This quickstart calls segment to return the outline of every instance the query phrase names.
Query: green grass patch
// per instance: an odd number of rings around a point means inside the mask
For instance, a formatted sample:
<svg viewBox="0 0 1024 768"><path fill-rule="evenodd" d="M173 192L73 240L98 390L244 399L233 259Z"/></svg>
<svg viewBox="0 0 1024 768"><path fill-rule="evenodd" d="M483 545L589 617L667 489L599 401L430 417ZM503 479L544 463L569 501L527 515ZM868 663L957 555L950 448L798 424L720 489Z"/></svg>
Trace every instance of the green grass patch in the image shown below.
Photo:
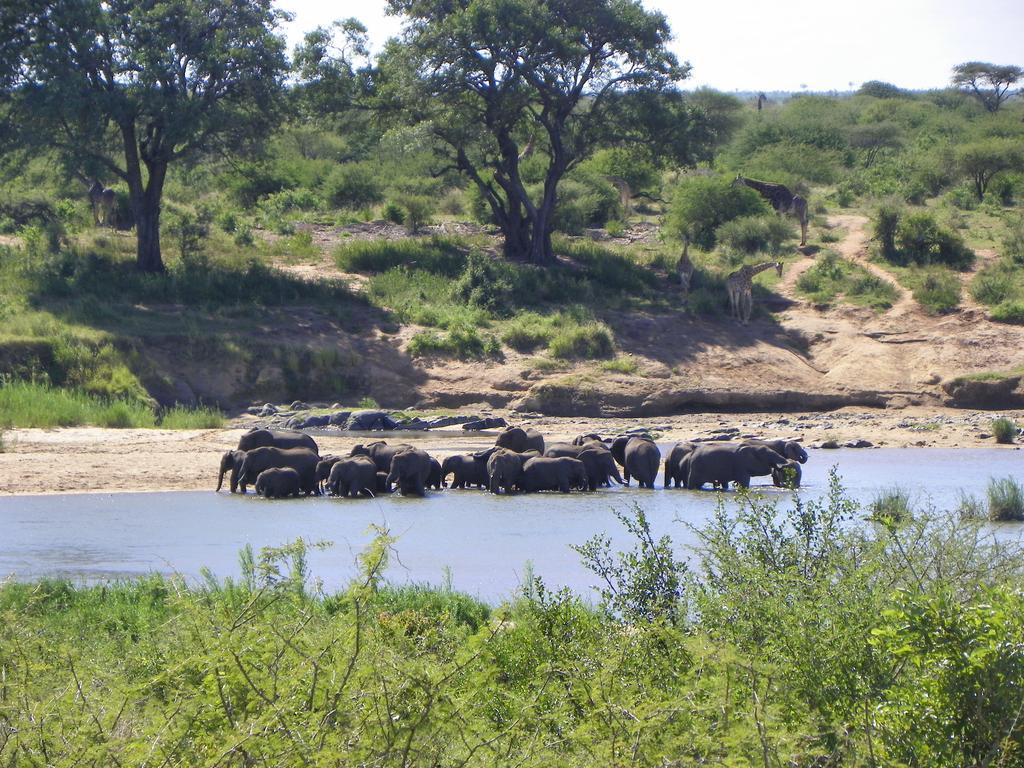
<svg viewBox="0 0 1024 768"><path fill-rule="evenodd" d="M602 371L621 373L631 375L636 373L639 369L639 365L633 358L627 357L619 357L612 360L602 362L599 366Z"/></svg>
<svg viewBox="0 0 1024 768"><path fill-rule="evenodd" d="M815 303L829 305L841 300L860 306L866 306L879 311L890 308L899 296L896 287L887 281L844 259L833 251L824 251L814 265L799 277L796 284L797 290Z"/></svg>
<svg viewBox="0 0 1024 768"><path fill-rule="evenodd" d="M602 323L594 322L559 329L549 343L548 348L551 355L556 358L567 359L596 359L610 357L614 352L614 344L610 329Z"/></svg>
<svg viewBox="0 0 1024 768"><path fill-rule="evenodd" d="M906 489L896 486L878 492L874 499L869 503L868 508L871 514L871 519L881 522L888 522L899 523L908 519L912 513L910 494Z"/></svg>
<svg viewBox="0 0 1024 768"><path fill-rule="evenodd" d="M989 519L997 522L1024 521L1024 487L1012 477L990 479L987 489L988 513Z"/></svg>
<svg viewBox="0 0 1024 768"><path fill-rule="evenodd" d="M159 418L159 427L166 429L210 429L223 428L225 421L224 414L218 409L206 406L200 406L192 408L178 405L163 411Z"/></svg>
<svg viewBox="0 0 1024 768"><path fill-rule="evenodd" d="M454 298L452 278L424 270L397 267L372 277L367 286L367 296L374 305L391 310L399 321L432 327L450 329L463 326L472 327L486 327L490 321L490 314L485 310L462 302Z"/></svg>
<svg viewBox="0 0 1024 768"><path fill-rule="evenodd" d="M45 428L90 425L115 428L156 427L156 416L149 406L141 403L122 400L110 400L71 390L56 389L47 385L18 381L13 381L0 386L0 411L5 422L12 426Z"/></svg>
<svg viewBox="0 0 1024 768"><path fill-rule="evenodd" d="M466 359L500 355L501 348L497 338L490 334L482 335L474 328L456 327L443 334L432 331L419 332L412 337L407 347L408 352L411 356L438 355Z"/></svg>
<svg viewBox="0 0 1024 768"><path fill-rule="evenodd" d="M961 283L956 273L947 268L934 266L922 268L912 268L907 271L907 279L910 284L913 297L926 312L933 315L945 314L954 310L959 306L961 297Z"/></svg>
<svg viewBox="0 0 1024 768"><path fill-rule="evenodd" d="M138 428L195 429L218 428L223 426L224 416L219 410L204 406L196 408L176 406L158 414L150 404L136 400L114 399L96 396L81 391L55 388L45 384L21 381L11 381L0 385L0 417L6 426L41 428L65 427L89 425L110 428Z"/></svg>
<svg viewBox="0 0 1024 768"><path fill-rule="evenodd" d="M398 240L361 240L343 243L337 247L334 253L335 261L339 268L348 272L371 273L382 273L400 267L425 271L433 274L454 277L461 273L465 265L467 248L465 243L457 239L435 236L427 238L409 238Z"/></svg>
<svg viewBox="0 0 1024 768"><path fill-rule="evenodd" d="M1000 304L993 308L990 313L990 317L993 321L1013 324L1024 324L1024 301L1008 301Z"/></svg>

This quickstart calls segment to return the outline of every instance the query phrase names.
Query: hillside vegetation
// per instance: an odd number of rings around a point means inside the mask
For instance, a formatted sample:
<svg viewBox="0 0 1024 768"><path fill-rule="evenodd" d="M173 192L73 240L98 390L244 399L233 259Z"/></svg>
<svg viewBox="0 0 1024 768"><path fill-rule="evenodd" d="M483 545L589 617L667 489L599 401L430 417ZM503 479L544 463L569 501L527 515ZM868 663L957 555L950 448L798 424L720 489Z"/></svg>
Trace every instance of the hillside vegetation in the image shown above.
<svg viewBox="0 0 1024 768"><path fill-rule="evenodd" d="M878 82L846 96L802 95L767 103L762 109L709 89L678 92L670 84L688 74L669 57L659 63L644 101L622 93L616 106L638 132L599 131L583 117L562 127L581 135L558 183L547 242L554 258L539 261L510 247L509 198L496 199L481 182L513 173L531 205L545 199L555 155L549 128L527 118L459 138L443 131L440 117L425 106L420 84L398 59L364 57L358 23L312 34L292 61L294 77L264 138L240 155L202 153L167 164L159 229L165 272L139 271L132 193L124 182L114 183L110 227L95 226L82 178L102 167L19 137L0 162L0 368L6 381L27 381L144 406L205 403L231 409L258 400L358 400L365 396L399 407L430 396L432 360L523 364L535 373L569 371L601 381L601 365L634 353L619 371L680 376L692 351L712 339L725 350L750 344L729 321L724 277L744 264L780 259L800 277L780 285L770 270L755 279L754 305L760 343L805 354L814 339L795 323L780 329L776 314L801 297L823 311L852 305L883 314L896 304L901 285L923 312L936 318L978 305L994 323L1024 324L1024 103L1011 98L994 111L965 89L912 93ZM799 250L795 218L777 216L755 191L732 184L737 174L786 185L809 200L810 228L808 247ZM847 233L828 223L834 214L867 216L873 236L869 252L881 273L832 252ZM634 328L652 316L664 341L664 356L636 347ZM676 266L685 241L695 270L687 295L676 284ZM328 42L347 39L355 59L333 59ZM11 83L7 117L20 115L19 88ZM454 146L467 147L467 163L453 162Z"/></svg>

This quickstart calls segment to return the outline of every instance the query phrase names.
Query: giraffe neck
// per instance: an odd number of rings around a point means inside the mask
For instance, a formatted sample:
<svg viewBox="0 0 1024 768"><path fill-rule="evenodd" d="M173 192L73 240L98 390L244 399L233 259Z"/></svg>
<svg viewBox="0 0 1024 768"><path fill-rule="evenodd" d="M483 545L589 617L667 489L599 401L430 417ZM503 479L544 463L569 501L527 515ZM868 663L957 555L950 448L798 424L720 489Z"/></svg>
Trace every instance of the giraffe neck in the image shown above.
<svg viewBox="0 0 1024 768"><path fill-rule="evenodd" d="M755 180L740 176L739 179L745 185L761 193L770 193L779 189L782 188L782 185Z"/></svg>
<svg viewBox="0 0 1024 768"><path fill-rule="evenodd" d="M752 277L768 269L777 268L777 262L766 262L759 264L747 267L749 276Z"/></svg>

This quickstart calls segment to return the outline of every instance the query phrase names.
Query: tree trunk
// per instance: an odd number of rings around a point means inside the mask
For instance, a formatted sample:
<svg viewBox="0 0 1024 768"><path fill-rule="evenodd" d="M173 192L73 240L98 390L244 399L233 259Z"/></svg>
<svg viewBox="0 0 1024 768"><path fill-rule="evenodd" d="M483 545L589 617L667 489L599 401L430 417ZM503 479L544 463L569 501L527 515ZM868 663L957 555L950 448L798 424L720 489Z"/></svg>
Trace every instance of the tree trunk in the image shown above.
<svg viewBox="0 0 1024 768"><path fill-rule="evenodd" d="M132 200L136 221L137 243L137 267L141 272L160 273L165 271L161 253L160 240L160 218L163 183L166 175L166 163L154 163L148 165L149 177L145 190L138 200Z"/></svg>

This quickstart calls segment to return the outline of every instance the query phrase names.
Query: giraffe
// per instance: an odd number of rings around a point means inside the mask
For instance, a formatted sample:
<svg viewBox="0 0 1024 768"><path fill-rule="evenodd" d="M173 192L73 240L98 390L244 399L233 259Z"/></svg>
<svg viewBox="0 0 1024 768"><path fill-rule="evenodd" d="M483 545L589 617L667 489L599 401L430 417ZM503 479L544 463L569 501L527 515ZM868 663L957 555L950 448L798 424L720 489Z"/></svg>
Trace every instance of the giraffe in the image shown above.
<svg viewBox="0 0 1024 768"><path fill-rule="evenodd" d="M766 95L762 92L758 94L757 100L757 111L762 112L763 104L768 101Z"/></svg>
<svg viewBox="0 0 1024 768"><path fill-rule="evenodd" d="M806 245L807 223L807 204L805 198L792 192L783 185L746 178L738 174L733 185L744 185L753 189L769 202L775 211L780 215L791 214L799 221L801 228L801 246Z"/></svg>
<svg viewBox="0 0 1024 768"><path fill-rule="evenodd" d="M781 261L770 261L754 265L746 265L729 275L726 280L726 285L730 302L730 313L745 326L749 321L752 310L752 278L761 272L774 268L781 278L783 265Z"/></svg>
<svg viewBox="0 0 1024 768"><path fill-rule="evenodd" d="M688 256L688 249L690 241L689 236L684 236L684 241L683 250L676 266L676 273L684 298L684 302L688 302L688 296L695 268L695 266Z"/></svg>

